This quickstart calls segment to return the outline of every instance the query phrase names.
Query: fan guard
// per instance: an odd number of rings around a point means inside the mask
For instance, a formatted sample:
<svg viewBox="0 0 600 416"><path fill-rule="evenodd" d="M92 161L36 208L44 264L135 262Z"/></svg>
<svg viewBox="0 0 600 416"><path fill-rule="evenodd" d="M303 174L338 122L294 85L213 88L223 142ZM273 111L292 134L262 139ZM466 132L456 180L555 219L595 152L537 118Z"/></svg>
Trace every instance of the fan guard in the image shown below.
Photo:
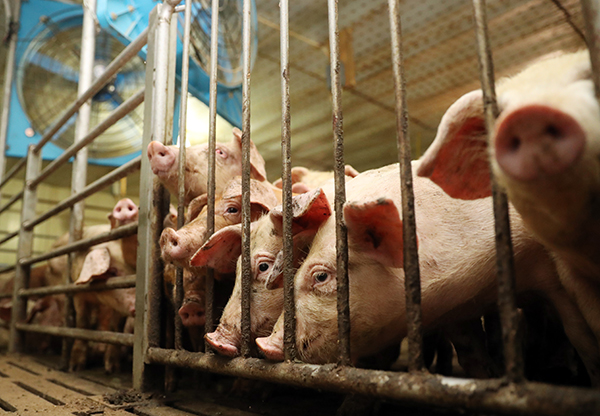
<svg viewBox="0 0 600 416"><path fill-rule="evenodd" d="M229 87L237 87L242 83L243 75L242 34L243 19L242 12L242 0L220 0L219 7L218 64L217 79L220 84ZM197 62L206 73L210 73L211 1L207 0L192 0L192 20L190 42L192 49L191 57ZM253 17L251 25L251 37L252 41L251 50L251 64L253 65L255 58L257 46L257 39L256 32L257 28L256 11L253 9Z"/></svg>
<svg viewBox="0 0 600 416"><path fill-rule="evenodd" d="M49 19L42 22L45 26L34 38L27 48L19 64L17 75L17 89L20 101L35 131L42 134L60 117L69 104L76 100L79 74L79 58L81 47L82 18L77 18L55 22ZM90 125L90 130L109 115L116 107L129 98L145 84L145 69L143 60L136 56L125 65L105 87L92 98L92 107ZM143 105L134 110L107 130L89 146L89 157L100 159L128 155L141 149L143 125ZM96 36L94 75L98 76L111 61L123 50L124 46L108 33L101 31ZM76 115L73 115L54 137L52 143L64 149L73 144L74 138Z"/></svg>

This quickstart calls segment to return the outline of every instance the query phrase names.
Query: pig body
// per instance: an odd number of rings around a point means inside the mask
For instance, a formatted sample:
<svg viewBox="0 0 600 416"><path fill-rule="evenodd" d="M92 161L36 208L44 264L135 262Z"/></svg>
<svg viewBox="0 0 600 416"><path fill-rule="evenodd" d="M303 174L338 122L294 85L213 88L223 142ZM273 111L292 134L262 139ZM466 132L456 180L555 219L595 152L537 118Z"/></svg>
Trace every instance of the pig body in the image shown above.
<svg viewBox="0 0 600 416"><path fill-rule="evenodd" d="M347 189L347 201L344 211L344 218L348 228L351 331L351 353L353 359L374 354L380 349L398 342L406 335L404 280L402 252L402 223L396 206L401 206L398 165L363 173L349 183ZM463 201L450 198L431 182L416 177L414 182L415 204L421 273L423 325L428 331L440 325L479 317L496 299L494 232L490 200ZM306 362L317 363L331 362L337 359L337 334L335 221L332 217L322 225L314 239L310 252L295 276L297 327L297 346L300 357ZM534 241L518 219L512 223L516 258L518 290L541 292L555 304L565 323L571 325L573 340L575 331L586 332L585 324L575 308L559 283L554 267L544 248ZM257 339L257 343L267 357L281 359L283 344L283 321L281 315L270 337ZM588 337L579 344L580 352L587 354L589 364L598 367L596 352Z"/></svg>
<svg viewBox="0 0 600 416"><path fill-rule="evenodd" d="M300 166L291 168L291 173L292 191L299 194L307 192L314 189L317 189L323 186L334 178L334 171L316 171ZM353 178L360 173L350 165L345 165L345 172L346 180ZM282 188L283 182L281 178L272 183L278 188Z"/></svg>

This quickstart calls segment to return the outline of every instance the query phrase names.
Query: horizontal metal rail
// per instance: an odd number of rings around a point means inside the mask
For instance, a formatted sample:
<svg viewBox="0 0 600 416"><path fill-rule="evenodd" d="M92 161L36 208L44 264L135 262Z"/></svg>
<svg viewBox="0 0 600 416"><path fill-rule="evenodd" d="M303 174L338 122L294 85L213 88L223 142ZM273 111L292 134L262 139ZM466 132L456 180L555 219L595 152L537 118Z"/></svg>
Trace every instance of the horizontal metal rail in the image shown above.
<svg viewBox="0 0 600 416"><path fill-rule="evenodd" d="M145 88L142 88L119 106L91 131L82 139L76 142L63 152L59 157L54 160L43 169L39 176L31 181L29 187L34 187L38 185L65 163L81 149L85 146L91 143L104 132L118 121L123 118L139 106L144 100Z"/></svg>
<svg viewBox="0 0 600 416"><path fill-rule="evenodd" d="M0 294L0 299L12 298L12 293L2 293L4 294Z"/></svg>
<svg viewBox="0 0 600 416"><path fill-rule="evenodd" d="M32 332L84 340L108 343L118 345L133 346L134 336L133 334L129 334L107 331L100 331L87 329L60 327L48 326L31 324L17 323L16 328L21 331Z"/></svg>
<svg viewBox="0 0 600 416"><path fill-rule="evenodd" d="M15 265L11 265L0 268L0 274L12 271L16 269L16 263Z"/></svg>
<svg viewBox="0 0 600 416"><path fill-rule="evenodd" d="M148 29L146 29L131 43L107 66L105 70L93 83L88 90L83 93L44 134L36 146L33 152L38 153L43 147L59 130L79 109L82 105L102 89L111 78L134 56L143 48L147 42L148 34Z"/></svg>
<svg viewBox="0 0 600 416"><path fill-rule="evenodd" d="M19 235L19 230L17 230L5 236L5 237L0 240L0 245L1 245L15 237Z"/></svg>
<svg viewBox="0 0 600 416"><path fill-rule="evenodd" d="M75 284L59 285L46 287L42 287L30 289L22 289L18 291L19 296L43 296L55 294L78 293L96 291L103 291L115 289L130 288L135 287L136 279L136 275L128 275L130 276L114 277L104 281L95 281L84 284Z"/></svg>
<svg viewBox="0 0 600 416"><path fill-rule="evenodd" d="M0 213L2 213L7 210L15 203L22 198L24 194L24 190L21 190L20 192L12 196L9 200L4 206L0 207Z"/></svg>
<svg viewBox="0 0 600 416"><path fill-rule="evenodd" d="M230 359L212 354L195 353L186 351L149 348L147 356L147 364L173 365L187 368L292 385L346 393L354 393L408 403L457 409L465 409L496 414L505 414L562 416L567 414L571 416L599 414L600 410L600 395L596 390L553 386L535 382L510 383L503 379L474 380L419 373L392 372L360 369L332 364L317 365L286 362L276 363L254 358L238 358Z"/></svg>
<svg viewBox="0 0 600 416"><path fill-rule="evenodd" d="M84 250L92 246L109 241L115 240L132 235L137 233L138 225L137 223L128 224L90 238L79 240L71 244L64 245L59 248L40 255L27 258L19 259L19 265L26 266L73 252Z"/></svg>
<svg viewBox="0 0 600 416"><path fill-rule="evenodd" d="M19 162L13 166L9 172L7 172L0 183L0 188L1 188L12 178L26 165L27 161L27 157L24 157L19 160Z"/></svg>
<svg viewBox="0 0 600 416"><path fill-rule="evenodd" d="M80 192L64 200L48 211L34 219L23 223L24 229L29 231L38 224L72 206L96 192L108 186L133 172L134 171L139 170L141 163L141 155L124 165L112 171L89 185Z"/></svg>

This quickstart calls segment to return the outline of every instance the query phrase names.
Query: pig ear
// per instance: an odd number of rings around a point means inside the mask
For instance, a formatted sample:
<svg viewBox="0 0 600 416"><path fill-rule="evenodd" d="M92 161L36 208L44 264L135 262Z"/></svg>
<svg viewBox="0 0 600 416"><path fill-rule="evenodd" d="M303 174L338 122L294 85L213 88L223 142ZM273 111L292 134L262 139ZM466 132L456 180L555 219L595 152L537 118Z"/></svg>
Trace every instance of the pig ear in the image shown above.
<svg viewBox="0 0 600 416"><path fill-rule="evenodd" d="M0 319L4 320L6 322L10 322L11 318L12 308L12 300L8 300L0 304Z"/></svg>
<svg viewBox="0 0 600 416"><path fill-rule="evenodd" d="M207 203L207 194L203 194L193 199L189 204L186 218L186 223L188 223L195 219L200 213L204 207Z"/></svg>
<svg viewBox="0 0 600 416"><path fill-rule="evenodd" d="M345 165L345 175L353 178L359 175L361 173L354 168L350 165Z"/></svg>
<svg viewBox="0 0 600 416"><path fill-rule="evenodd" d="M301 182L304 177L305 176L310 172L307 168L299 166L300 167L295 167L291 168L291 176L292 184L294 184L298 182Z"/></svg>
<svg viewBox="0 0 600 416"><path fill-rule="evenodd" d="M250 147L251 145L250 153L251 173L251 177L259 181L265 181L267 177L265 167L265 162L263 158L258 151L256 147L252 141L250 141ZM242 131L235 126L233 129L234 140L237 144L239 148L241 155L242 143Z"/></svg>
<svg viewBox="0 0 600 416"><path fill-rule="evenodd" d="M192 257L190 261L190 266L201 267L207 266L213 268L220 273L230 273L235 272L235 267L237 260L241 253L241 227L239 224L226 227L213 234L197 252Z"/></svg>
<svg viewBox="0 0 600 416"><path fill-rule="evenodd" d="M371 257L385 266L392 267L403 267L403 240L402 223L396 206L391 199L381 199L364 203L349 203L344 206L344 219L347 226L349 246L355 250Z"/></svg>
<svg viewBox="0 0 600 416"><path fill-rule="evenodd" d="M324 222L330 217L332 212L327 199L322 189L319 188L293 197L293 206L292 233L296 235L303 232L308 232L315 233ZM282 230L283 214L281 206L277 206L270 211L270 217L278 232L282 235Z"/></svg>
<svg viewBox="0 0 600 416"><path fill-rule="evenodd" d="M470 200L491 196L490 172L488 158L488 147L483 106L483 99L481 90L475 90L459 98L446 112L441 121L434 141L422 157L417 172L418 176L428 177L444 190L450 197Z"/></svg>
<svg viewBox="0 0 600 416"><path fill-rule="evenodd" d="M268 290L275 290L273 289L283 288L283 274L284 262L283 249L277 255L272 267L270 274L266 277L265 285Z"/></svg>
<svg viewBox="0 0 600 416"><path fill-rule="evenodd" d="M106 279L106 274L110 268L110 254L108 248L98 248L90 251L85 258L80 274L75 284L83 284L95 279Z"/></svg>

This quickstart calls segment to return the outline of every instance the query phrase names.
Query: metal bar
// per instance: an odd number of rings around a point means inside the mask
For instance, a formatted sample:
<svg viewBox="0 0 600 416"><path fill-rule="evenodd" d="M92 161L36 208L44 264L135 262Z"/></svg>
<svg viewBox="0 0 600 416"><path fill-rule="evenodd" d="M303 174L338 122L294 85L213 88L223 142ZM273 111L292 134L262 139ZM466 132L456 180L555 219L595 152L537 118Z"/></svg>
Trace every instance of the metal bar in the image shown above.
<svg viewBox="0 0 600 416"><path fill-rule="evenodd" d="M24 167L25 167L27 162L27 158L23 157L11 168L9 172L5 173L7 174L3 176L1 183L0 181L0 188L1 188L12 178Z"/></svg>
<svg viewBox="0 0 600 416"><path fill-rule="evenodd" d="M598 100L600 97L600 2L593 0L581 0L581 6L582 8L586 34L586 41L590 56L592 71L592 76L595 87L595 94Z"/></svg>
<svg viewBox="0 0 600 416"><path fill-rule="evenodd" d="M18 296L18 291L23 288L27 288L29 284L29 274L30 268L26 265L18 264L16 268L16 273L14 279L11 320L10 327L9 352L19 352L22 348L23 338L23 334L19 332L16 326L17 323L25 320L27 303L24 299ZM33 145L28 146L26 174L25 179L25 191L21 211L21 221L25 221L31 218L35 215L35 207L37 203L37 189L28 187L28 181L38 175L41 168L42 159L40 154L35 154ZM33 231L26 230L21 226L19 234L19 240L17 250L17 260L30 256L33 250Z"/></svg>
<svg viewBox="0 0 600 416"><path fill-rule="evenodd" d="M348 264L347 230L343 220L343 208L345 201L345 174L343 132L342 95L340 76L340 55L338 42L339 38L338 23L338 0L328 0L329 37L330 43L330 66L332 97L334 156L336 238L337 266L337 299L339 346L339 364L344 365L350 365L350 322L349 299Z"/></svg>
<svg viewBox="0 0 600 416"><path fill-rule="evenodd" d="M282 200L283 216L283 247L284 265L283 269L284 289L284 356L286 360L295 360L297 356L296 345L296 321L295 312L294 279L295 272L293 263L292 208L291 155L291 131L290 94L289 84L290 80L289 63L289 0L280 0L280 50L281 72L281 100L282 118L281 131L282 183L283 196Z"/></svg>
<svg viewBox="0 0 600 416"><path fill-rule="evenodd" d="M18 235L19 235L19 230L17 230L13 232L4 237L1 241L0 239L0 245L1 245L10 240ZM0 272L1 274L1 270Z"/></svg>
<svg viewBox="0 0 600 416"><path fill-rule="evenodd" d="M24 194L24 190L23 190L18 193L12 196L6 204L0 208L0 213L2 213L7 210L15 203L22 198Z"/></svg>
<svg viewBox="0 0 600 416"><path fill-rule="evenodd" d="M130 276L126 276L114 277L102 282L92 282L84 284L70 284L60 285L30 289L22 289L18 292L19 296L25 297L34 296L43 296L56 294L77 293L103 291L109 290L135 287L136 279L135 274Z"/></svg>
<svg viewBox="0 0 600 416"><path fill-rule="evenodd" d="M37 154L46 143L52 139L52 138L65 123L68 120L77 112L82 105L102 89L109 80L134 56L145 46L148 38L148 30L146 29L134 40L107 66L105 70L91 85L63 114L44 134L36 146L35 151Z"/></svg>
<svg viewBox="0 0 600 416"><path fill-rule="evenodd" d="M250 192L250 94L251 44L250 40L251 30L251 0L243 0L243 26L242 30L243 64L244 76L242 86L242 248L241 257L242 275L241 324L241 356L249 357L252 349L250 308L251 302L251 287L252 283L250 249L250 227L251 217Z"/></svg>
<svg viewBox="0 0 600 416"><path fill-rule="evenodd" d="M26 331L64 337L107 343L126 346L133 346L134 336L133 334L129 334L107 331L101 331L77 328L57 327L41 325L18 323L17 328L22 331Z"/></svg>
<svg viewBox="0 0 600 416"><path fill-rule="evenodd" d="M140 168L142 156L138 156L120 167L112 171L89 185L79 192L64 200L56 205L51 209L47 211L43 214L29 221L24 222L23 225L28 230L51 217L56 215L66 209L71 207L78 202L119 180Z"/></svg>
<svg viewBox="0 0 600 416"><path fill-rule="evenodd" d="M0 294L0 299L12 298L12 293L2 293L4 294Z"/></svg>
<svg viewBox="0 0 600 416"><path fill-rule="evenodd" d="M403 231L403 266L405 277L406 316L408 335L409 371L422 371L425 367L423 357L423 337L421 305L421 292L419 260L417 249L416 224L415 220L413 182L411 163L412 156L408 128L408 117L405 80L403 62L402 33L399 6L399 0L389 0L389 7L392 50L392 61L395 91L398 159L400 163L400 176L402 207Z"/></svg>
<svg viewBox="0 0 600 416"><path fill-rule="evenodd" d="M259 359L228 358L215 355L151 348L148 352L149 363L183 366L187 368L292 385L345 393L353 393L412 404L450 408L454 411L467 410L494 414L543 416L585 416L600 413L600 395L593 389L554 386L540 383L526 382L515 384L502 379L480 380L447 377L425 373L411 373L368 370L349 367L340 367L334 364L318 365L285 362L275 363Z"/></svg>
<svg viewBox="0 0 600 416"><path fill-rule="evenodd" d="M135 109L144 101L145 88L142 88L119 106L91 131L84 137L80 140L75 142L58 157L46 166L38 177L32 181L31 186L36 186L58 169L59 167L68 162L70 157L74 155L85 146L93 142L99 136L118 121Z"/></svg>
<svg viewBox="0 0 600 416"><path fill-rule="evenodd" d="M65 245L37 256L29 257L24 257L19 260L20 265L26 266L63 255L86 249L92 246L109 241L115 240L135 234L138 229L138 223L132 223L114 229L87 239L81 239L75 242L71 243Z"/></svg>
<svg viewBox="0 0 600 416"><path fill-rule="evenodd" d="M507 198L498 185L495 178L491 174L496 241L498 280L498 303L502 327L506 373L510 381L521 381L524 376L524 367L523 354L519 337L519 315L517 311L515 273ZM480 75L483 93L486 127L490 144L495 121L499 113L496 100L493 63L488 35L485 0L473 0L475 25L477 39Z"/></svg>
<svg viewBox="0 0 600 416"><path fill-rule="evenodd" d="M0 274L12 271L16 269L16 264L12 265L6 266L2 268L0 268Z"/></svg>
<svg viewBox="0 0 600 416"><path fill-rule="evenodd" d="M207 192L207 236L213 235L215 227L215 203L216 181L215 159L216 145L216 117L217 95L218 59L218 48L219 4L219 0L212 0L211 9L211 42L210 73L209 96L209 136ZM205 334L213 331L215 326L214 299L214 270L209 268L205 284ZM211 348L208 342L205 342L205 350L210 352Z"/></svg>

